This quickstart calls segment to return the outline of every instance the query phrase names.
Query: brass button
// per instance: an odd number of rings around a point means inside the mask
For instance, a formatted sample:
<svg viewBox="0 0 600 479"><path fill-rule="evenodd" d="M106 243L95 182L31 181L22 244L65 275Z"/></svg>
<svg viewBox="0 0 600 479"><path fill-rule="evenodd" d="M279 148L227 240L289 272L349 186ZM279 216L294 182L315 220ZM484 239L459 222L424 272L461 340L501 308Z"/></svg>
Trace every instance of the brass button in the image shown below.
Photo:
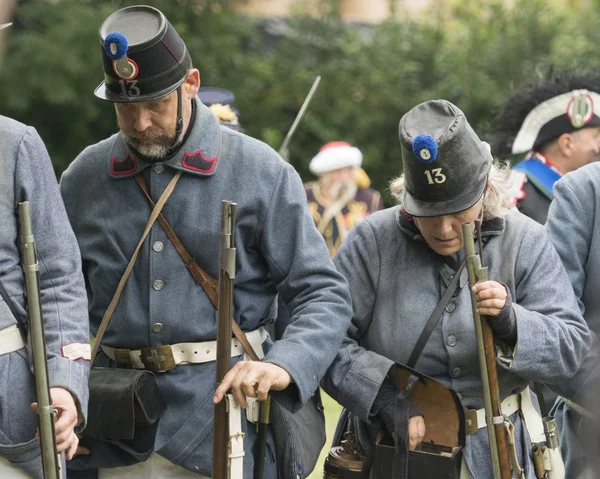
<svg viewBox="0 0 600 479"><path fill-rule="evenodd" d="M157 322L159 323L155 323L152 327L152 331L156 333L158 333L162 331L164 326L162 325L164 324Z"/></svg>

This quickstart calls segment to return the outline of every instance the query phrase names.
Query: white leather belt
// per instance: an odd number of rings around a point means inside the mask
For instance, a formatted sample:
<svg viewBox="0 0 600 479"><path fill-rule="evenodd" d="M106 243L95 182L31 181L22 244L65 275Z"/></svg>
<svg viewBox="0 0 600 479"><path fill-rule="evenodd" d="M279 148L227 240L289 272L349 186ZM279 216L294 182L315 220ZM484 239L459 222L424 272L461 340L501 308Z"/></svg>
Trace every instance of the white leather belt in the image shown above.
<svg viewBox="0 0 600 479"><path fill-rule="evenodd" d="M7 327L0 330L0 355L7 354L19 350L26 346L26 342L25 342L17 325L12 325Z"/></svg>
<svg viewBox="0 0 600 479"><path fill-rule="evenodd" d="M528 387L526 389L519 393L514 394L504 399L501 404L501 411L503 416L510 416L520 409L521 402L522 398L526 398L527 403L531 405L530 392ZM467 434L474 434L477 430L487 426L485 408L474 410L466 410Z"/></svg>
<svg viewBox="0 0 600 479"><path fill-rule="evenodd" d="M215 340L195 343L182 343L139 349L129 349L113 348L106 346L100 346L107 356L118 362L121 367L137 369L145 369L156 372L164 372L172 369L178 365L185 364L197 364L215 361L217 352L217 342ZM260 359L265 356L262 345L269 335L263 326L254 331L246 333L246 337ZM242 344L235 338L231 339L231 356L235 357L245 353Z"/></svg>

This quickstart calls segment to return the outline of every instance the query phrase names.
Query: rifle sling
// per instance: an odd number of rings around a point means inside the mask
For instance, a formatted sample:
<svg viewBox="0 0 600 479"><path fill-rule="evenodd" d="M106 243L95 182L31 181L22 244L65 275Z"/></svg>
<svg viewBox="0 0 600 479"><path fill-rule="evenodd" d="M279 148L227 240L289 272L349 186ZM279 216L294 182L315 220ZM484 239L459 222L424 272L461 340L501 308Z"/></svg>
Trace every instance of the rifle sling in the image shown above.
<svg viewBox="0 0 600 479"><path fill-rule="evenodd" d="M156 218L167 236L184 262L188 270L196 282L205 292L214 308L218 310L218 280L214 278L204 271L186 249L162 213ZM249 342L245 334L232 317L232 330L235 336L242 345L247 355L254 361L261 361ZM154 207L154 203L150 195L148 186L142 175L136 175L135 179L145 195L151 206Z"/></svg>
<svg viewBox="0 0 600 479"><path fill-rule="evenodd" d="M407 363L407 366L413 370L428 340L441 318L444 309L450 301L456 290L459 284L461 275L467 261L463 261L458 268L453 278L438 304L428 320L423 330L416 343Z"/></svg>

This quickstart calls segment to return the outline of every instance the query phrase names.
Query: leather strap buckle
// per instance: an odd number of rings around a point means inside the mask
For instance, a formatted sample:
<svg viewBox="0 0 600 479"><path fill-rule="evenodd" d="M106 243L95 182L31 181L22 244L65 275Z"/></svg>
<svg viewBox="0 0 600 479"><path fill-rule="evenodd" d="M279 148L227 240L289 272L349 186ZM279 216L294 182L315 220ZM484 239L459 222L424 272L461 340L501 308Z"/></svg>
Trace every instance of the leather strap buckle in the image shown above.
<svg viewBox="0 0 600 479"><path fill-rule="evenodd" d="M150 348L142 348L140 351L140 360L144 365L147 370L154 372L164 372L172 370L176 367L176 362L170 345L165 345L161 346Z"/></svg>
<svg viewBox="0 0 600 479"><path fill-rule="evenodd" d="M116 349L115 347L114 352L115 359L120 367L128 369L134 369L131 358L129 349Z"/></svg>
<svg viewBox="0 0 600 479"><path fill-rule="evenodd" d="M477 409L469 409L465 411L465 424L466 426L465 431L466 435L471 435L477 432L479 428L477 416Z"/></svg>

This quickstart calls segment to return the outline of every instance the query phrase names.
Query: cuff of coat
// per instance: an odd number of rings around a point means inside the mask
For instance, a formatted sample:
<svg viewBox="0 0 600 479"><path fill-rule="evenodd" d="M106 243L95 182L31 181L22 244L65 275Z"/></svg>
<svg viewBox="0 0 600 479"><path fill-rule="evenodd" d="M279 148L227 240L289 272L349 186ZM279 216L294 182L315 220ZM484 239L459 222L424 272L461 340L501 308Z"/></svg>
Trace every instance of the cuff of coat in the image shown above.
<svg viewBox="0 0 600 479"><path fill-rule="evenodd" d="M320 372L316 367L312 358L312 354L304 347L290 340L281 340L275 342L265 357L264 362L272 363L286 370L291 377L297 389L301 404L305 404L311 397L319 386L320 376Z"/></svg>
<svg viewBox="0 0 600 479"><path fill-rule="evenodd" d="M354 360L350 370L345 377L338 396L338 402L349 410L364 422L370 422L370 414L376 397L390 369L395 363L387 358L371 351L364 351L359 357Z"/></svg>
<svg viewBox="0 0 600 479"><path fill-rule="evenodd" d="M496 337L508 342L512 346L516 345L517 337L517 332L516 317L512 305L513 303L511 294L509 288L503 285L507 293L507 297L504 306L498 315L489 318L489 323Z"/></svg>
<svg viewBox="0 0 600 479"><path fill-rule="evenodd" d="M534 381L537 376L544 377L548 375L549 371L540 371L540 365L547 363L544 353L546 340L547 331L542 320L538 319L520 305L513 303L513 309L516 318L517 332L517 342L512 352L509 367L518 373Z"/></svg>
<svg viewBox="0 0 600 479"><path fill-rule="evenodd" d="M83 430L87 419L87 409L89 396L88 381L90 369L90 361L81 359L79 360L72 360L61 357L56 357L49 359L48 364L49 384L50 388L62 388L68 391L72 394L77 408L79 421L78 426L78 430Z"/></svg>

